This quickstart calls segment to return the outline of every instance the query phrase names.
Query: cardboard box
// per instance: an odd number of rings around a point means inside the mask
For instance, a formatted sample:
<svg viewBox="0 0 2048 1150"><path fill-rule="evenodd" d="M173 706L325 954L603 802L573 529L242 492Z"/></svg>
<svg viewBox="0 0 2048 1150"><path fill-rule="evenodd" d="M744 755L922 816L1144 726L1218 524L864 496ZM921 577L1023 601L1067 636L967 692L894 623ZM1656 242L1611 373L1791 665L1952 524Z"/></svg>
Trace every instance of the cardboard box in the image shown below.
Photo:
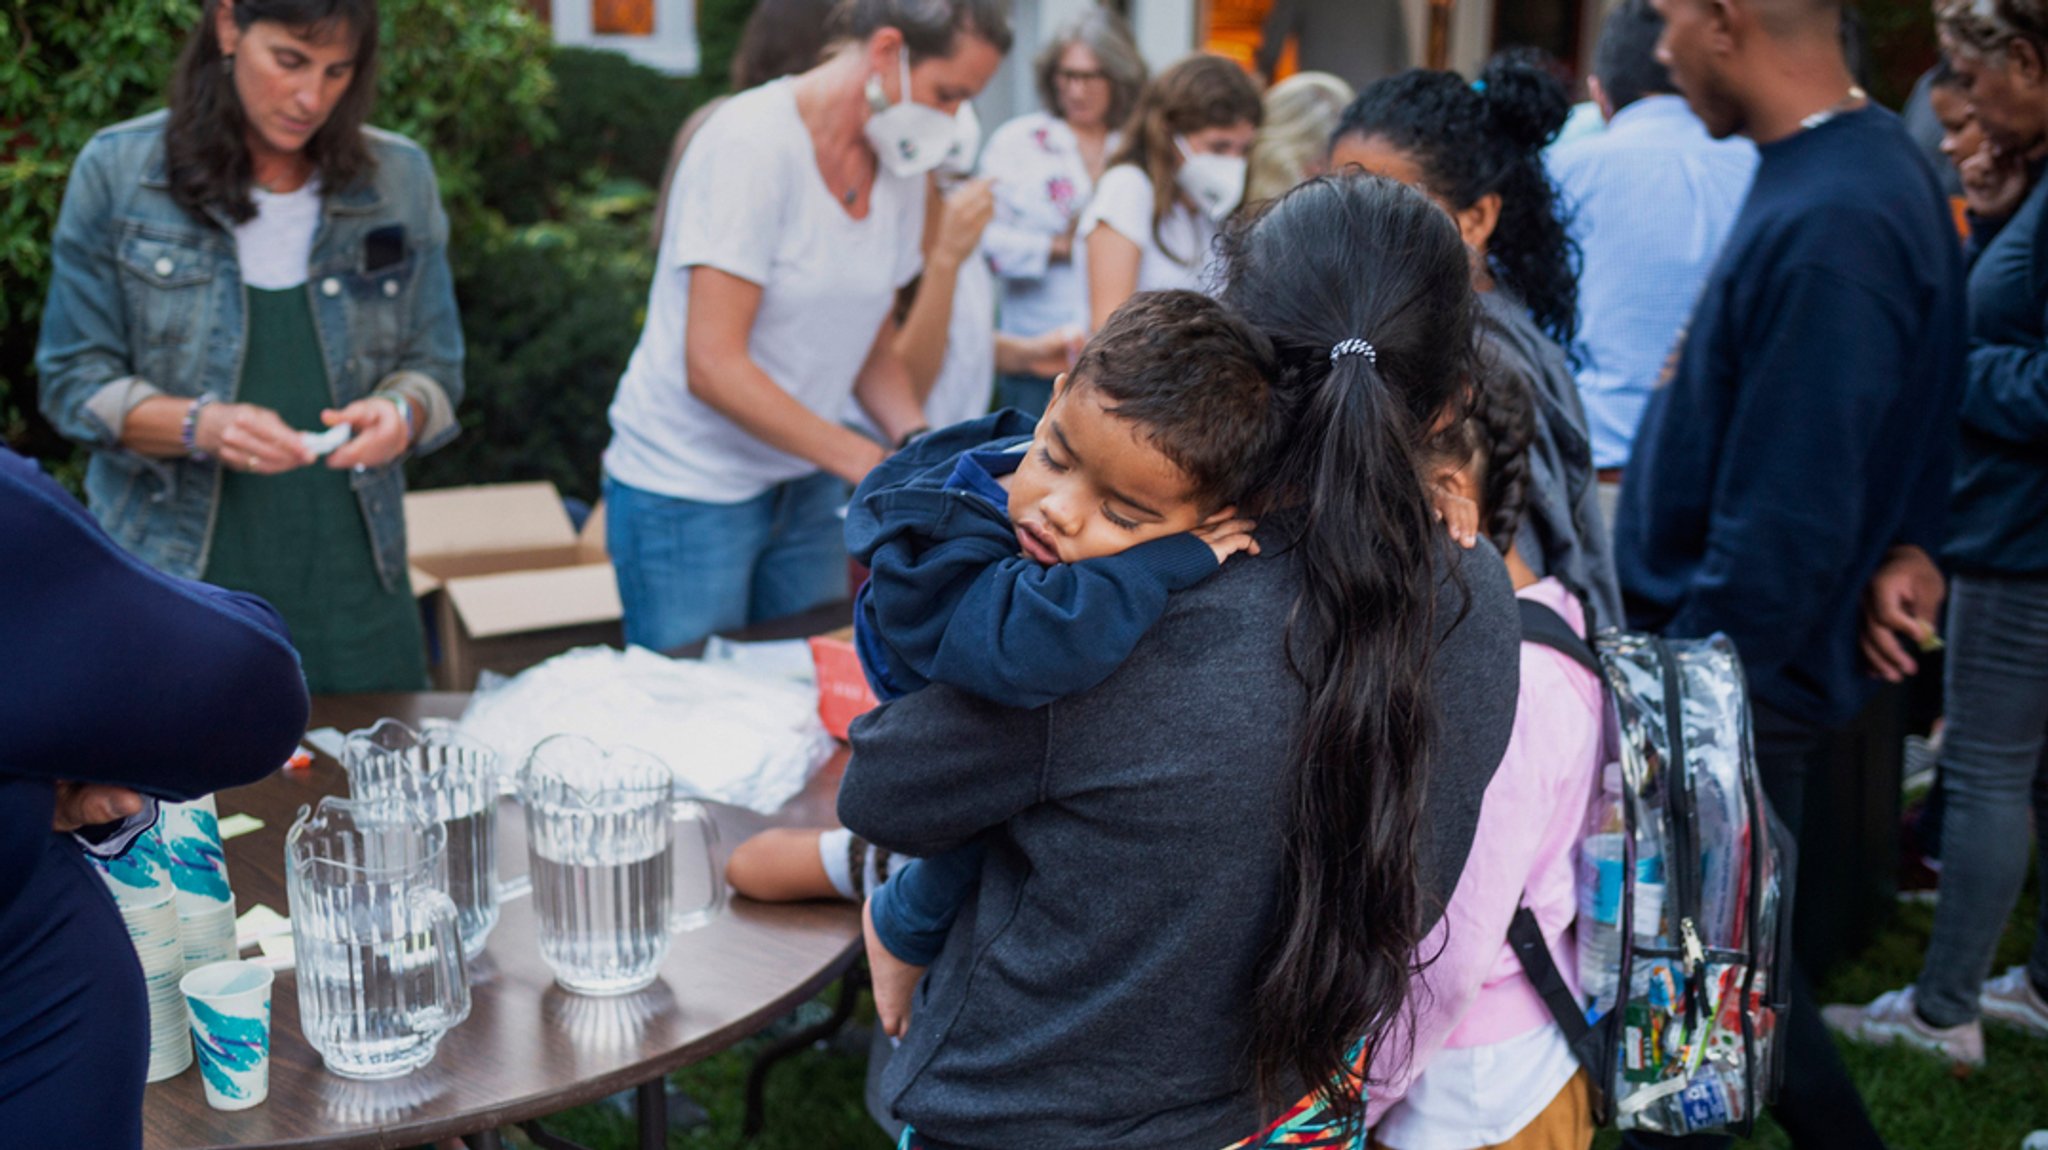
<svg viewBox="0 0 2048 1150"><path fill-rule="evenodd" d="M818 715L826 730L835 738L846 740L851 720L880 704L864 675L853 641L853 628L849 626L808 639L816 670L819 693Z"/></svg>
<svg viewBox="0 0 2048 1150"><path fill-rule="evenodd" d="M622 608L604 545L602 508L594 510L581 536L574 529L556 489L549 483L522 483L432 490L407 494L405 508L414 593L432 613L439 644L433 681L442 690L470 690L483 670L512 674L574 647L596 644L620 645Z"/></svg>

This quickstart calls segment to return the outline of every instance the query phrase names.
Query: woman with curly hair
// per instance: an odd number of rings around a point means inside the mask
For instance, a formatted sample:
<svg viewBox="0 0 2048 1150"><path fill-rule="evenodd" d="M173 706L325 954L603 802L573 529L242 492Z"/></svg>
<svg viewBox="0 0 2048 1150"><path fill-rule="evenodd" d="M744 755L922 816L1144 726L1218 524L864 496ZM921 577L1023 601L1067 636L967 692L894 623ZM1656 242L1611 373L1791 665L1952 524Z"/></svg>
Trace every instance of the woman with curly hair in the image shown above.
<svg viewBox="0 0 2048 1150"><path fill-rule="evenodd" d="M1374 83L1347 109L1332 140L1332 169L1357 168L1423 189L1453 216L1470 252L1474 284L1481 302L1482 369L1523 380L1536 413L1536 437L1530 452L1530 507L1515 541L1537 576L1555 576L1587 602L1597 628L1621 623L1620 599L1608 533L1597 503L1597 487L1585 415L1563 351L1576 332L1577 254L1540 155L1570 113L1567 94L1533 51L1497 55L1475 84L1452 73L1414 70Z"/></svg>

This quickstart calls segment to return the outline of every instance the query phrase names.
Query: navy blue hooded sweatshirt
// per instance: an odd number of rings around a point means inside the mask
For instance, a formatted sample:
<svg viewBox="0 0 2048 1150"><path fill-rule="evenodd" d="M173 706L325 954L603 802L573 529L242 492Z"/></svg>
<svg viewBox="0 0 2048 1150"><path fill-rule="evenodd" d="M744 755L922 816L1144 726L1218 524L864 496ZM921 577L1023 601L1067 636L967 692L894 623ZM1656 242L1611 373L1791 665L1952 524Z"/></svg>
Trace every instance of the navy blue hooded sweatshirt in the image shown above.
<svg viewBox="0 0 2048 1150"><path fill-rule="evenodd" d="M849 553L872 573L855 600L856 643L876 695L887 701L937 681L1001 705L1031 709L1094 687L1116 670L1165 610L1168 594L1193 586L1219 569L1212 548L1187 533L1152 540L1111 556L1046 567L1023 556L997 478L1015 469L1036 423L1019 412L1005 411L926 435L870 471L849 506L846 534Z"/></svg>
<svg viewBox="0 0 2048 1150"><path fill-rule="evenodd" d="M1968 282L1971 340L1947 552L1951 567L1971 574L2034 575L2048 572L2048 184L2037 168L2035 185L2011 220L1987 242L1972 266Z"/></svg>
<svg viewBox="0 0 2048 1150"><path fill-rule="evenodd" d="M1864 588L1891 546L1910 543L1936 555L1943 541L1966 333L1961 251L1933 175L1892 112L1869 106L1761 147L1756 179L1694 311L1670 381L1653 394L1626 474L1617 521L1618 568L1630 625L1680 638L1726 632L1742 655L1754 698L1796 721L1826 728L1853 718L1872 688L1856 643Z"/></svg>

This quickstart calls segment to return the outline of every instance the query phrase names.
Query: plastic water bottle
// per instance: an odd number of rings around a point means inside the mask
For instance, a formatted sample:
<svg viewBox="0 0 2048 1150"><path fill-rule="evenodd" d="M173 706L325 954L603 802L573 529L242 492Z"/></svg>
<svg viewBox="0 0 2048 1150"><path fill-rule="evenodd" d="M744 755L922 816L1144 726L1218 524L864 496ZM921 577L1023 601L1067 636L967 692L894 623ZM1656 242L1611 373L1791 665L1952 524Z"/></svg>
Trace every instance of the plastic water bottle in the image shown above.
<svg viewBox="0 0 2048 1150"><path fill-rule="evenodd" d="M1577 948L1581 992L1588 1001L1588 1019L1601 1017L1613 1008L1618 995L1621 952L1620 923L1627 840L1623 808L1621 764L1609 762L1603 770L1601 795L1588 819L1589 833L1580 844L1577 880Z"/></svg>

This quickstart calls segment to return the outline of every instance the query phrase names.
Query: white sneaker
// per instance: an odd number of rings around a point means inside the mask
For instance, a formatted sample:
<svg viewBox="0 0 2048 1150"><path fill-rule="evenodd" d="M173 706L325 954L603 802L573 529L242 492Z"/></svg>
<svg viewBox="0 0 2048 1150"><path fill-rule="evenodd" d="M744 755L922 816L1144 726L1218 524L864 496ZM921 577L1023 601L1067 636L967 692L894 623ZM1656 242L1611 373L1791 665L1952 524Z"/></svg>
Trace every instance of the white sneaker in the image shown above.
<svg viewBox="0 0 2048 1150"><path fill-rule="evenodd" d="M2017 965L2010 968L2002 975L1987 981L1980 996L1980 1007L1985 1018L2024 1029L2043 1037L2048 1037L2048 1004L2033 986L2025 966Z"/></svg>
<svg viewBox="0 0 2048 1150"><path fill-rule="evenodd" d="M1958 1067L1981 1068L1985 1060L1982 1028L1979 1020L1948 1028L1935 1028L1920 1017L1913 1005L1912 987L1885 993L1866 1006L1831 1005L1821 1008L1824 1021L1831 1029L1853 1040L1873 1044L1903 1043L1941 1055Z"/></svg>

